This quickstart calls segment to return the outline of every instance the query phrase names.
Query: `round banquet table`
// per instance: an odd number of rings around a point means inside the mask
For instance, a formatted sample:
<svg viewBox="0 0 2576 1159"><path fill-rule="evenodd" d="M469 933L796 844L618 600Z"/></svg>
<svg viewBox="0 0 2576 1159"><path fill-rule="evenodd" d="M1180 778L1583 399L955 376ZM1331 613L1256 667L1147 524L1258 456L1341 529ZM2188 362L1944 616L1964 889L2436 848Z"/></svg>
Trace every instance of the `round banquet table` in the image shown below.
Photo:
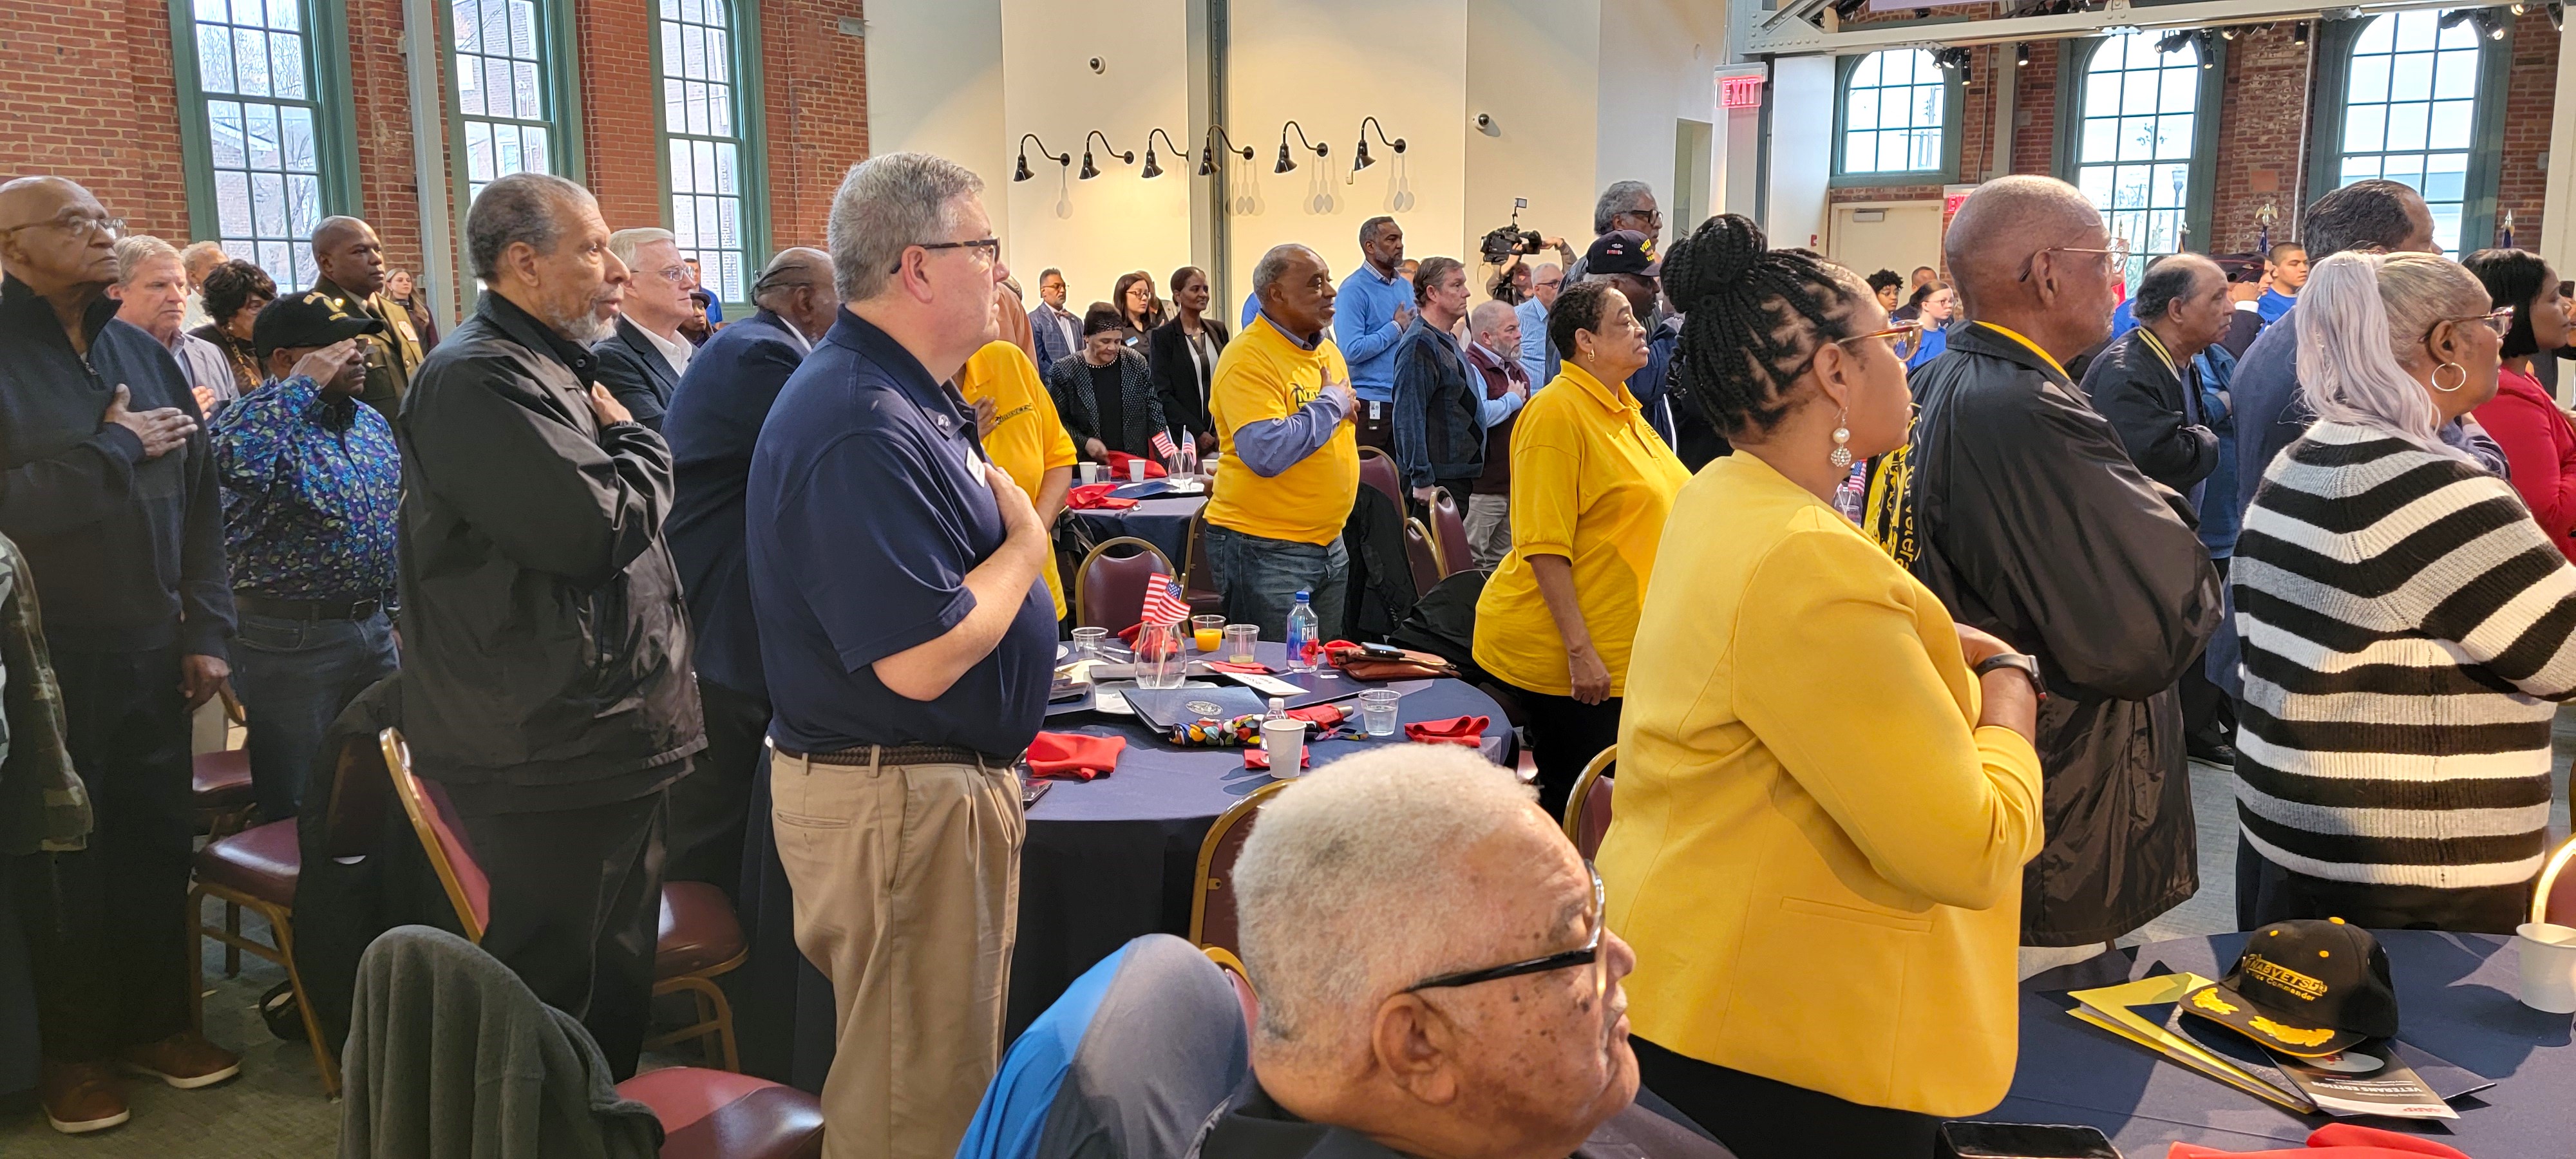
<svg viewBox="0 0 2576 1159"><path fill-rule="evenodd" d="M2176 1140L2238 1152L2296 1148L2329 1116L2296 1116L2070 1017L2064 992L2145 977L2159 966L2215 978L2236 959L2246 933L2150 944L2038 975L2023 984L2020 1008L2020 1057L2011 1093L1994 1111L1973 1118L1992 1121L2083 1124L2101 1128L2129 1156L2159 1156ZM2451 1101L2458 1120L2359 1119L2368 1125L2430 1137L2481 1159L2561 1153L2576 1130L2576 1051L2570 1050L2571 1018L2525 1008L2517 999L2517 956L2508 937L2423 931L2375 931L2390 959L2402 1016L2401 1038L2497 1085Z"/></svg>
<svg viewBox="0 0 2576 1159"><path fill-rule="evenodd" d="M1086 711L1050 717L1046 730L1124 736L1130 741L1112 775L1088 782L1057 780L1030 810L1020 872L1019 919L1006 1018L1006 1037L1014 1037L1085 970L1134 937L1157 931L1187 937L1198 847L1218 814L1269 780L1268 773L1244 769L1241 748L1181 748L1157 737L1133 718ZM818 1093L834 1052L834 1002L829 981L794 947L791 893L774 847L765 760L750 807L743 890L737 907L750 949L747 964L722 979L734 1003L743 1071ZM1483 754L1508 768L1517 760L1516 741L1498 705L1464 681L1446 679L1387 683L1400 692L1400 723L1473 715L1490 717ZM1324 741L1311 746L1310 769L1384 743L1404 743L1401 730L1391 738ZM1282 646L1264 641L1261 658L1277 666ZM1357 733L1356 703L1344 700L1351 730Z"/></svg>
<svg viewBox="0 0 2576 1159"><path fill-rule="evenodd" d="M1204 495L1142 498L1136 507L1118 510L1100 509L1077 509L1072 512L1098 540L1121 536L1133 536L1151 543L1164 552L1175 568L1186 567L1190 521L1208 501Z"/></svg>

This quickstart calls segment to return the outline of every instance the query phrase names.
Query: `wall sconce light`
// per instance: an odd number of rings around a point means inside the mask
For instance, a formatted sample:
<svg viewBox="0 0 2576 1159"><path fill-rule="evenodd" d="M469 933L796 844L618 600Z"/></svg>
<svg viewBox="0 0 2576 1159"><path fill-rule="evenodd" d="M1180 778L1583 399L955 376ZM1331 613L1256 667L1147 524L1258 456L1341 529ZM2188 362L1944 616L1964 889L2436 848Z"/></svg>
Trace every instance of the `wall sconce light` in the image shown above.
<svg viewBox="0 0 2576 1159"><path fill-rule="evenodd" d="M1099 175L1090 146L1090 139L1098 138L1104 150L1123 163L1134 164L1136 154L1132 151L1119 152L1099 130L1092 130L1086 138L1081 170L1078 174L1078 179L1089 180Z"/></svg>
<svg viewBox="0 0 2576 1159"><path fill-rule="evenodd" d="M1175 155L1186 159L1186 151L1180 150L1167 132L1157 127L1149 130L1148 147L1145 153L1145 162L1140 177L1148 179L1160 176L1163 171L1159 164L1157 154L1153 143L1156 135L1161 135L1165 143L1174 149Z"/></svg>
<svg viewBox="0 0 2576 1159"><path fill-rule="evenodd" d="M1036 141L1042 156L1055 161L1061 166L1068 167L1073 163L1070 154L1055 154L1033 133L1024 133L1019 145L1017 165L1013 178L1016 183L1032 179L1033 175L1026 156L1028 142Z"/></svg>
<svg viewBox="0 0 2576 1159"><path fill-rule="evenodd" d="M1329 143L1320 144L1309 141L1300 124L1293 119L1283 125L1282 136L1274 172L1280 174L1288 173L1297 167L1297 163L1292 159L1287 139L1290 131L1295 130L1301 147L1310 149L1320 158L1328 156Z"/></svg>
<svg viewBox="0 0 2576 1159"><path fill-rule="evenodd" d="M2026 67L2031 63L2032 54L2030 46L2027 42L2016 44L2015 49L2015 64L2017 68Z"/></svg>
<svg viewBox="0 0 2576 1159"><path fill-rule="evenodd" d="M2308 22L2302 21L2292 24L2291 41L2294 46L2306 46L2309 42L2310 31Z"/></svg>
<svg viewBox="0 0 2576 1159"><path fill-rule="evenodd" d="M1255 150L1249 146L1236 146L1223 126L1211 124L1203 139L1203 145L1196 175L1203 177L1212 176L1217 172L1214 156L1217 147L1214 143L1221 139L1225 142L1224 148L1230 155L1239 153L1241 159L1248 162L1254 157Z"/></svg>
<svg viewBox="0 0 2576 1159"><path fill-rule="evenodd" d="M1399 156L1406 151L1406 141L1400 138L1389 140L1377 118L1372 115L1364 118L1360 128L1359 140L1354 159L1354 172L1372 165L1375 159L1370 155L1367 142L1367 136L1371 126L1376 126L1380 141L1386 144Z"/></svg>

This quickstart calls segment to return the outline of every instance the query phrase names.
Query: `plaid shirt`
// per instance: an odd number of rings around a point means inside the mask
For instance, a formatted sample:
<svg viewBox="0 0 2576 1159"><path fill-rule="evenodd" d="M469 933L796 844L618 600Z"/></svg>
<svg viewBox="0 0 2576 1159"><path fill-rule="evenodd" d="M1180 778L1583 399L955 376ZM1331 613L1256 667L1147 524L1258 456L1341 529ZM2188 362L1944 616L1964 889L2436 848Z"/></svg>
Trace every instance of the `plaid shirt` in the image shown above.
<svg viewBox="0 0 2576 1159"><path fill-rule="evenodd" d="M213 422L213 446L223 491L227 550L234 589L282 599L391 598L396 588L396 543L400 488L399 454L386 418L352 398L324 396L312 379L300 375L271 382L227 407Z"/></svg>
<svg viewBox="0 0 2576 1159"><path fill-rule="evenodd" d="M0 685L5 685L5 712L0 712L0 857L82 849L92 826L91 804L67 750L67 721L60 691L51 667L36 591L15 544L0 536Z"/></svg>

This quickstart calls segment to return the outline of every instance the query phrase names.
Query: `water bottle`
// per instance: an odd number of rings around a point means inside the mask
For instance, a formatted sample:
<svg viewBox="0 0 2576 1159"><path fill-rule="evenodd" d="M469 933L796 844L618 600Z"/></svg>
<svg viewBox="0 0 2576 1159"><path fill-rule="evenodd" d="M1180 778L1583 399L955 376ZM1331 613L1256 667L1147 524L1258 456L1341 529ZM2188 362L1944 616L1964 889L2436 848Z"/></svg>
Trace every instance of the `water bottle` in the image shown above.
<svg viewBox="0 0 2576 1159"><path fill-rule="evenodd" d="M1267 710L1264 715L1264 722L1289 719L1284 704L1284 697L1269 697L1267 704Z"/></svg>
<svg viewBox="0 0 2576 1159"><path fill-rule="evenodd" d="M1311 605L1309 591L1298 591L1295 596L1295 604L1288 616L1285 630L1288 664L1291 672L1310 673L1318 670L1322 657L1322 642L1319 637L1319 620Z"/></svg>

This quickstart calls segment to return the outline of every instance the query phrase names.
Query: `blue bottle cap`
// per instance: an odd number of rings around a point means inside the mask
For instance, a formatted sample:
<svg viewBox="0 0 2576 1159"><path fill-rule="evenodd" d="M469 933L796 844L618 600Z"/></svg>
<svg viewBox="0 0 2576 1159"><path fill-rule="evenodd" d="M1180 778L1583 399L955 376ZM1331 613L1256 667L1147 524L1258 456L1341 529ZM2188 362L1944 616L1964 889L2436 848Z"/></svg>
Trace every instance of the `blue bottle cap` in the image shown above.
<svg viewBox="0 0 2576 1159"><path fill-rule="evenodd" d="M1295 593L1295 598L1296 602L1301 604L1310 602L1310 595L1308 591L1301 590Z"/></svg>

